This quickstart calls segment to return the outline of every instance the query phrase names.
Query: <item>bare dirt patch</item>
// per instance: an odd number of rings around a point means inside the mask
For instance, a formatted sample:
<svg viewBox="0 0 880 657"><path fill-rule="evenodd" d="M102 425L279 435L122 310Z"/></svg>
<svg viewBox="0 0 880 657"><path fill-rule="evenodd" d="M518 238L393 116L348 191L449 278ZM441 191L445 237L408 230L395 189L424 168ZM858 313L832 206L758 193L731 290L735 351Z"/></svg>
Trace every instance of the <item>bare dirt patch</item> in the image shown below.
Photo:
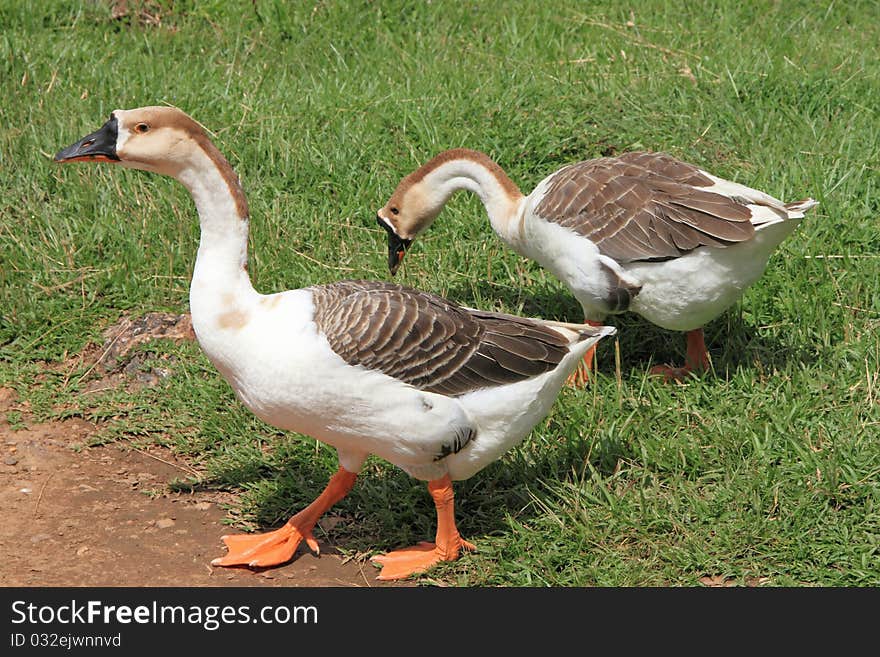
<svg viewBox="0 0 880 657"><path fill-rule="evenodd" d="M29 421L28 409L9 388L0 389L0 586L389 586L375 579L378 570L362 560L347 560L330 544L319 540L322 555L316 556L303 546L291 562L281 567L260 571L211 567L209 562L226 551L219 537L234 530L222 523L225 513L221 506L233 500L232 494L217 491L182 493L170 490L168 483L185 475L189 467L163 448L136 449L126 445L86 446L99 427L80 418L39 424ZM149 377L164 374L132 366L124 357L133 344L157 336L186 338L186 315L172 321L157 315L146 324L140 320L108 330L108 342L88 354L101 374L98 385L150 385ZM14 411L15 424L8 423L8 411Z"/></svg>

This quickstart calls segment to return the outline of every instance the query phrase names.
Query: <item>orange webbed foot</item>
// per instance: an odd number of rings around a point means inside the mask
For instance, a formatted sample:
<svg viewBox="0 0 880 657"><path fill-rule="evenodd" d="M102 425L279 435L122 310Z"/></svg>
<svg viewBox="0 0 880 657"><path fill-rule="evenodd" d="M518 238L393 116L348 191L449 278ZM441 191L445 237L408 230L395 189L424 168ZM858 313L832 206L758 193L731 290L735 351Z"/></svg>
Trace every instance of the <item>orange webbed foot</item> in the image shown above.
<svg viewBox="0 0 880 657"><path fill-rule="evenodd" d="M265 567L283 564L292 558L302 540L318 555L320 550L312 531L320 516L348 493L358 475L341 467L331 478L323 492L307 507L295 515L282 527L277 530L263 534L251 535L244 534L223 536L222 539L229 550L226 556L212 560L211 564L215 566L236 566Z"/></svg>
<svg viewBox="0 0 880 657"><path fill-rule="evenodd" d="M678 368L666 365L651 367L650 374L656 376L662 376L666 382L685 382L692 374L709 370L711 365L708 353L706 348L702 329L695 329L687 332L687 346L686 365Z"/></svg>
<svg viewBox="0 0 880 657"><path fill-rule="evenodd" d="M455 561L462 550L473 551L477 548L472 544L462 539L455 524L454 515L454 498L451 477L447 474L440 478L429 482L428 489L435 503L438 521L435 543L422 542L415 546L380 555L371 559L383 568L377 579L384 580L402 579L427 570L441 561Z"/></svg>
<svg viewBox="0 0 880 657"><path fill-rule="evenodd" d="M319 555L319 547L311 531L302 531L290 523L274 531L256 535L242 534L222 536L222 540L229 550L226 556L212 560L211 564L215 566L230 566L245 565L251 567L265 567L283 564L292 558L302 540L305 539L307 544L315 553Z"/></svg>
<svg viewBox="0 0 880 657"><path fill-rule="evenodd" d="M659 365L652 367L649 371L649 375L662 377L666 383L670 383L677 382L682 383L690 377L692 370L687 367L675 367L667 365Z"/></svg>
<svg viewBox="0 0 880 657"><path fill-rule="evenodd" d="M457 559L461 550L470 551L475 551L477 547L459 537L457 546L447 546L446 549L438 548L434 542L421 542L417 545L374 557L370 560L381 565L382 570L377 579L382 580L392 580L401 579L424 572L442 561L452 561Z"/></svg>

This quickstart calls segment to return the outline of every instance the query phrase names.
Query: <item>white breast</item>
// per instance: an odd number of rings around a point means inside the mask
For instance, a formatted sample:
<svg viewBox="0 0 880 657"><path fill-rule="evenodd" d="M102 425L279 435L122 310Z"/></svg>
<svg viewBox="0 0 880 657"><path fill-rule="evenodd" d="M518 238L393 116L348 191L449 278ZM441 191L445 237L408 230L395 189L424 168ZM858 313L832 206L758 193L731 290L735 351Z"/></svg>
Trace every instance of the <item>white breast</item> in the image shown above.
<svg viewBox="0 0 880 657"><path fill-rule="evenodd" d="M243 310L249 318L241 327L221 328L216 324L216 314L194 320L199 341L209 358L229 383L243 404L262 420L276 427L310 435L340 450L340 457L352 471L357 471L368 454L376 454L420 478L443 473L445 468L434 464L438 445L473 423L456 399L420 391L380 372L348 364L331 349L326 339L317 333L313 318L312 294L307 290L296 290L266 297L258 297Z"/></svg>

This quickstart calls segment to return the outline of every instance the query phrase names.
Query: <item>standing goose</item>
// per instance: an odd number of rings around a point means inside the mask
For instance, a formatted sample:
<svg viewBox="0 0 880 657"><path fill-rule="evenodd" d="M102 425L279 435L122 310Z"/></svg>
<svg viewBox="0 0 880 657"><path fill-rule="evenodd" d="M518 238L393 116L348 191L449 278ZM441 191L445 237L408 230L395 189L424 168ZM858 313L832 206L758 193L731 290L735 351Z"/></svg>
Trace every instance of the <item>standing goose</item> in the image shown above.
<svg viewBox="0 0 880 657"><path fill-rule="evenodd" d="M377 212L377 221L388 233L389 269L395 273L412 241L430 226L452 194L463 189L476 193L484 204L492 228L509 247L547 268L569 288L582 306L586 322L596 325L608 315L631 310L664 329L687 332L687 354L685 367L657 366L651 371L673 380L710 367L702 327L729 307L762 274L773 250L798 224L804 213L818 203L812 199L787 204L760 191L722 179L663 153L634 152L585 161L563 167L540 182L526 197L498 164L482 152L454 148L441 153L401 180L386 205ZM593 350L584 359L589 369Z"/></svg>
<svg viewBox="0 0 880 657"><path fill-rule="evenodd" d="M199 344L245 406L263 420L280 428L310 435L338 449L339 468L318 498L279 529L265 534L224 536L228 554L211 562L219 566L273 566L291 559L302 539L317 552L313 529L322 514L347 494L368 454L378 455L427 483L438 515L436 541L379 556L382 579L398 579L424 570L440 561L456 559L460 551L474 548L459 535L454 518L452 480L468 478L524 439L550 409L567 376L591 346L614 329L540 321L463 308L434 295L383 282L346 281L265 295L254 290L247 271L248 205L236 174L200 125L180 110L166 106L114 111L103 127L55 155L55 162L104 161L175 177L190 191L199 214L201 234L190 290L191 319Z"/></svg>

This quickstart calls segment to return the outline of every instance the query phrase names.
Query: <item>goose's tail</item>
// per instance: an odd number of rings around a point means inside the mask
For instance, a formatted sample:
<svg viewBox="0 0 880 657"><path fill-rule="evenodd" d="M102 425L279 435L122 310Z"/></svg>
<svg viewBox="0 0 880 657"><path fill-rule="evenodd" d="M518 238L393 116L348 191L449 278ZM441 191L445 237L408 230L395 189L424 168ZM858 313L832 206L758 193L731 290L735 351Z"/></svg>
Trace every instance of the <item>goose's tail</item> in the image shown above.
<svg viewBox="0 0 880 657"><path fill-rule="evenodd" d="M808 198L802 200L784 204L786 210L789 214L789 218L795 219L796 218L803 218L804 214L811 209L820 203L812 198Z"/></svg>
<svg viewBox="0 0 880 657"><path fill-rule="evenodd" d="M561 322L549 320L542 320L544 324L552 328L561 329L563 333L571 338L573 342L579 342L590 339L595 343L601 338L613 335L618 331L614 326L595 326L588 324L582 324Z"/></svg>

